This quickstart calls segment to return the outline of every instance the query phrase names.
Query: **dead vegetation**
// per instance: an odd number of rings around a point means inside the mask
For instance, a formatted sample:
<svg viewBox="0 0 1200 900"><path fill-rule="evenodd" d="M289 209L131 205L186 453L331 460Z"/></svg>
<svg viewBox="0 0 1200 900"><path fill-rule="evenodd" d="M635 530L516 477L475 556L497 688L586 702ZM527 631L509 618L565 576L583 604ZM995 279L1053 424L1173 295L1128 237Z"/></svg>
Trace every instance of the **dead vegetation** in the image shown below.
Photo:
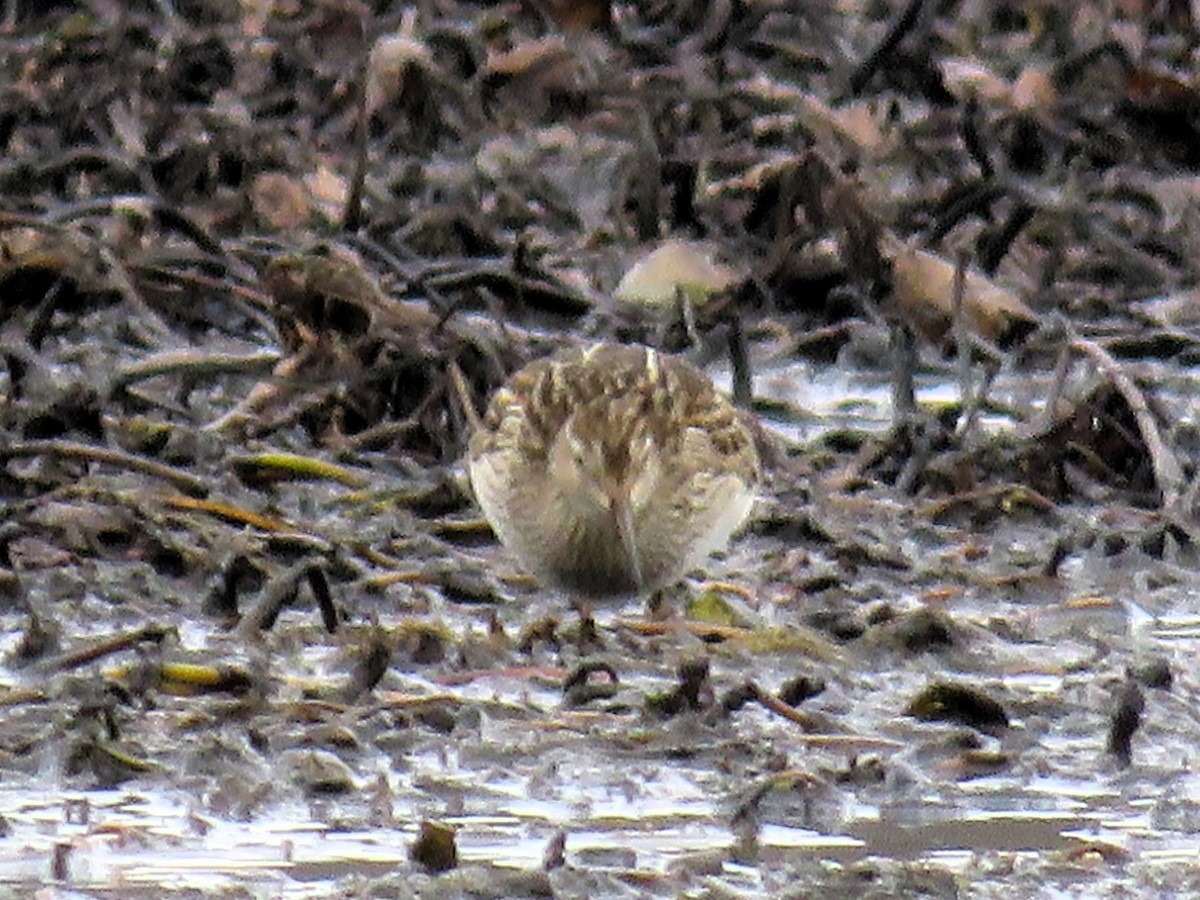
<svg viewBox="0 0 1200 900"><path fill-rule="evenodd" d="M1200 118L1193 5L1179 2L667 2L271 2L5 2L0 21L0 589L7 631L23 633L6 666L33 679L0 691L10 719L0 751L7 782L39 779L30 748L66 741L65 770L83 786L143 779L174 787L181 762L209 756L220 815L249 816L277 799L276 751L316 745L361 773L393 755L397 727L426 748L482 713L514 723L514 744L533 731L576 731L595 746L663 758L681 750L645 718L701 713L700 747L736 740L739 707L751 699L819 744L892 748L875 719L798 714L747 673L718 701L706 662L672 694L630 691L627 675L674 678L673 640L744 670L768 659L790 677L813 661L850 696L869 689L841 656L940 654L984 681L1003 671L978 642L1054 640L989 622L964 627L938 608L954 597L1081 599L1061 574L1064 560L1124 559L1149 590L1195 590L1200 433L1197 418ZM729 585L712 588L686 628L627 622L607 630L525 612L541 594L497 555L455 468L475 408L518 366L567 342L637 340L731 365L735 398L759 412L775 479ZM755 379L796 362L891 373L897 403L891 429L838 429L807 446L787 445L770 427L804 417L799 403L758 397ZM417 691L497 676L544 686L599 652L612 658L563 711ZM721 772L731 783L766 778L751 807L788 790L867 790L759 742ZM1122 679L1111 739L1122 765L1138 760L1138 726L1162 714L1111 658L1092 677ZM307 748L297 790L369 797L377 826L397 824L354 772L314 770ZM425 820L415 860L432 872L458 865L453 831ZM299 648L331 642L334 631L348 679L300 676ZM1053 373L1037 404L1012 409L994 395L997 378ZM918 369L956 381L960 400L936 411L915 401ZM962 773L1020 768L1020 753L958 748ZM145 723L151 706L188 691L214 706L176 706L168 739ZM1113 605L1138 593L1117 577L1094 586ZM181 645L179 626L201 628L204 649ZM679 890L694 873L676 872L648 889ZM581 708L607 712L610 724L585 725ZM1013 712L971 686L971 701ZM136 661L94 674L112 656Z"/></svg>

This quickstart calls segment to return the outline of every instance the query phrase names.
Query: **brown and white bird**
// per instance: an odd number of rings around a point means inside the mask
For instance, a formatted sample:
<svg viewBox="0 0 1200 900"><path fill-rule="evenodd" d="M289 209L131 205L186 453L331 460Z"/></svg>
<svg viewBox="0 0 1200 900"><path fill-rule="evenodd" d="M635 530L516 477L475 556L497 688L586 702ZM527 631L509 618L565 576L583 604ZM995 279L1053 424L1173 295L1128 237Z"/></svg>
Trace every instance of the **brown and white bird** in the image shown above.
<svg viewBox="0 0 1200 900"><path fill-rule="evenodd" d="M703 374L689 364L646 347L602 344L574 349L526 365L497 391L469 443L469 475L479 504L503 544L523 568L549 584L581 598L644 595L671 584L725 543L749 515L761 469L753 438L738 413Z"/></svg>

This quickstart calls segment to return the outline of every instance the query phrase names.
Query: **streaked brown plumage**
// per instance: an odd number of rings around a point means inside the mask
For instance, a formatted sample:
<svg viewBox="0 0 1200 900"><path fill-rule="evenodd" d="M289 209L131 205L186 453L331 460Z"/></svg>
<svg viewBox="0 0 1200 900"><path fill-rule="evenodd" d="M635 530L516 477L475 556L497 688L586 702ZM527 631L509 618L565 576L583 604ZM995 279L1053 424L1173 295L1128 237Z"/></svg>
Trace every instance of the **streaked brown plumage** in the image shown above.
<svg viewBox="0 0 1200 900"><path fill-rule="evenodd" d="M644 347L601 344L533 362L514 374L495 394L469 448L469 474L480 505L504 545L523 567L545 582L584 598L648 593L673 582L725 543L749 513L759 475L759 462L752 437L729 402L719 395L705 376L687 363Z"/></svg>

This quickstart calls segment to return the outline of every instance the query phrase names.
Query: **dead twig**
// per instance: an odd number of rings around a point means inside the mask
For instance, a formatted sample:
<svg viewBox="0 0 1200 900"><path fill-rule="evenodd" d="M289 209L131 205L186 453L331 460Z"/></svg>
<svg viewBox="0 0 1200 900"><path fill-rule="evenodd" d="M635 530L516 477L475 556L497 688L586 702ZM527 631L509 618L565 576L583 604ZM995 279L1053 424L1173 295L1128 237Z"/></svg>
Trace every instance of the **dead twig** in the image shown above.
<svg viewBox="0 0 1200 900"><path fill-rule="evenodd" d="M740 317L735 313L729 317L729 352L733 374L733 397L735 404L744 409L750 409L752 402L752 372L750 364L748 348Z"/></svg>
<svg viewBox="0 0 1200 900"><path fill-rule="evenodd" d="M855 734L805 734L789 736L789 740L808 747L821 747L842 749L851 748L857 751L873 750L878 751L895 751L905 748L902 742L878 736ZM778 698L763 690L757 684L751 683L755 700L765 709L806 729L811 729L813 724L810 718Z"/></svg>
<svg viewBox="0 0 1200 900"><path fill-rule="evenodd" d="M1186 482L1181 466L1173 453L1163 439L1156 420L1142 391L1122 369L1117 361L1103 348L1093 341L1077 336L1071 340L1070 347L1094 362L1099 370L1122 396L1133 415L1142 439L1150 456L1156 484L1162 496L1162 505L1164 509L1174 508L1182 499Z"/></svg>
<svg viewBox="0 0 1200 900"><path fill-rule="evenodd" d="M977 396L972 383L971 355L972 349L964 301L969 254L961 249L957 255L952 291L952 327L956 351L961 410L957 430L958 437L964 438L968 435L970 426L975 420L974 412L977 402Z"/></svg>
<svg viewBox="0 0 1200 900"><path fill-rule="evenodd" d="M38 670L49 673L70 671L82 667L105 657L147 643L160 644L176 633L173 628L151 624L135 630L114 635L47 659L38 666Z"/></svg>
<svg viewBox="0 0 1200 900"><path fill-rule="evenodd" d="M210 487L206 481L183 470L116 449L56 439L17 442L6 446L0 446L0 459L45 455L103 463L137 471L167 480L189 495L203 497L209 493Z"/></svg>
<svg viewBox="0 0 1200 900"><path fill-rule="evenodd" d="M849 80L848 89L850 96L858 96L865 88L877 71L881 69L892 56L903 39L916 28L926 4L926 0L911 0L896 18L880 42L867 56L856 69Z"/></svg>
<svg viewBox="0 0 1200 900"><path fill-rule="evenodd" d="M218 352L208 352L196 349L185 349L159 352L119 369L110 386L115 391L139 381L163 375L177 374L186 378L199 378L222 374L258 374L268 371L279 362L280 355L273 351L265 351L248 355Z"/></svg>
<svg viewBox="0 0 1200 900"><path fill-rule="evenodd" d="M890 327L890 349L892 354L893 376L892 389L893 417L892 425L893 429L899 429L914 418L916 411L915 386L915 371L917 363L917 354L914 335L908 325L901 322L891 322Z"/></svg>
<svg viewBox="0 0 1200 900"><path fill-rule="evenodd" d="M1030 419L1016 429L1017 436L1025 439L1043 434L1051 428L1055 420L1064 396L1067 380L1071 370L1071 347L1064 343L1059 351L1050 385L1042 408Z"/></svg>

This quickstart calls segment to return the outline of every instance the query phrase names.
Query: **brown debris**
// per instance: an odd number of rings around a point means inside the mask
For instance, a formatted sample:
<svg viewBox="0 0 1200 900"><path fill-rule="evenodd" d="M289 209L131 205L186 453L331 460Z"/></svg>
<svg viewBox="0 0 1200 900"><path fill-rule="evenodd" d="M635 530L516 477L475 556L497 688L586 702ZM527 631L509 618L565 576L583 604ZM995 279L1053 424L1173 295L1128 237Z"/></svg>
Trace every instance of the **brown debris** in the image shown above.
<svg viewBox="0 0 1200 900"><path fill-rule="evenodd" d="M940 682L929 685L913 698L905 710L905 714L926 721L945 721L961 723L982 730L990 730L1008 727L1009 717L1002 705L979 689L966 685Z"/></svg>
<svg viewBox="0 0 1200 900"><path fill-rule="evenodd" d="M410 848L410 858L428 871L435 874L448 871L458 866L455 830L449 826L427 820L421 822L419 831Z"/></svg>
<svg viewBox="0 0 1200 900"><path fill-rule="evenodd" d="M1097 663L1131 672L1099 706L1115 765L1132 765L1143 718L1171 760L1196 743L1191 716L1153 714L1188 702L1186 604L1200 566L1200 430L1195 419L1200 146L1193 3L901 2L442 0L402 6L347 0L8 3L0 14L0 608L11 630L0 766L6 784L51 796L109 785L191 798L182 830L135 822L137 810L69 801L64 811L6 816L13 846L43 846L42 873L77 879L109 841L127 854L192 851L191 834L307 808L319 828L391 830L350 872L314 860L281 840L268 864L333 895L366 878L383 894L437 887L496 896L735 893L747 878L722 846L678 854L656 811L676 784L702 786L699 833L726 817L854 835L856 810L902 810L909 786L1002 773L957 794L948 831L988 859L1009 831L1033 835L1022 869L990 868L998 892L1060 887L1099 865L1131 896L1142 871L1103 843L1061 852L1070 822L1000 823L979 839L977 809L1009 801L1013 772L1063 773L1062 738ZM477 512L458 460L487 397L522 364L595 341L647 343L705 366L745 413L768 469L747 533L677 588L700 602L662 605L649 617L572 605L514 568ZM762 876L799 894L913 894L944 862L889 818L864 846L734 847ZM605 856L560 820L522 837L546 848L544 862L485 858L477 838L508 840L515 783L555 811L565 780L628 798L636 820L598 815L588 829L646 839ZM614 298L624 272L661 246L703 251L670 258L653 311ZM459 828L472 865L460 867L454 832L427 821L407 863L394 831L443 814ZM860 387L893 400L894 426L847 402ZM1112 816L1111 792L1083 790L1084 816ZM896 713L929 680L911 712L972 727L923 726ZM259 870L211 862L235 892ZM1168 790L1151 811L1168 836L1175 810ZM1144 643L1123 640L1145 615L1155 622ZM1009 675L1061 678L1061 692Z"/></svg>

